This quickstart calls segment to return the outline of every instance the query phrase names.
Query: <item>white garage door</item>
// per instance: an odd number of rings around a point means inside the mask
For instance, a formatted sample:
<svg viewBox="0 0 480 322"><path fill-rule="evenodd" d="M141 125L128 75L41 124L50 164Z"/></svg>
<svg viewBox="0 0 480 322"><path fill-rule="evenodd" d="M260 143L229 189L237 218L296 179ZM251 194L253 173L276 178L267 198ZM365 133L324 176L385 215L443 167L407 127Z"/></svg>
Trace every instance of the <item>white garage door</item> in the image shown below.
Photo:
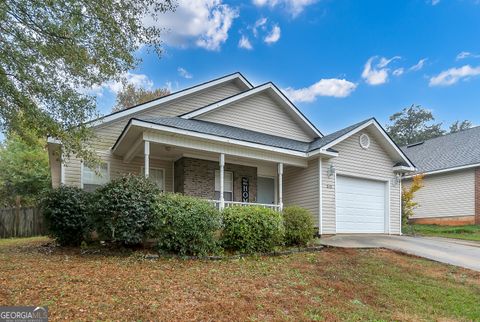
<svg viewBox="0 0 480 322"><path fill-rule="evenodd" d="M342 176L337 176L336 199L336 229L337 233L384 233L385 229L386 213L385 209L386 197L386 186L385 182L357 178Z"/></svg>

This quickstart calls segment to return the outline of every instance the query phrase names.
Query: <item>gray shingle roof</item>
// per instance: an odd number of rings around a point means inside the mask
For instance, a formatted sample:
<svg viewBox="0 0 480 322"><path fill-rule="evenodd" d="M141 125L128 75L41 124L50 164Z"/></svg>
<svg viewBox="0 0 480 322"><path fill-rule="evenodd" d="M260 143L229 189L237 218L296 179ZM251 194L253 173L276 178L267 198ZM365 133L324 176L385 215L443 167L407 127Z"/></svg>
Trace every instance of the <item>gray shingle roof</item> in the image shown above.
<svg viewBox="0 0 480 322"><path fill-rule="evenodd" d="M480 127L476 127L466 130L428 140L422 143L408 147L402 147L402 150L415 165L419 172L428 172L452 168L480 163Z"/></svg>
<svg viewBox="0 0 480 322"><path fill-rule="evenodd" d="M162 118L144 119L139 119L139 120L175 128L192 131L205 134L209 134L226 138L267 145L274 147L282 148L297 151L304 152L308 151L309 143L262 133L226 125L205 121L189 119L185 119L178 117L160 117Z"/></svg>
<svg viewBox="0 0 480 322"><path fill-rule="evenodd" d="M320 148L331 142L359 126L371 120L369 119L340 130L321 138L319 138L311 142L305 142L267 134L222 124L205 121L189 119L185 119L178 117L161 117L159 118L149 118L147 119L137 118L138 120L165 126L207 134L233 139L254 143L262 144L285 149L302 152L309 152Z"/></svg>

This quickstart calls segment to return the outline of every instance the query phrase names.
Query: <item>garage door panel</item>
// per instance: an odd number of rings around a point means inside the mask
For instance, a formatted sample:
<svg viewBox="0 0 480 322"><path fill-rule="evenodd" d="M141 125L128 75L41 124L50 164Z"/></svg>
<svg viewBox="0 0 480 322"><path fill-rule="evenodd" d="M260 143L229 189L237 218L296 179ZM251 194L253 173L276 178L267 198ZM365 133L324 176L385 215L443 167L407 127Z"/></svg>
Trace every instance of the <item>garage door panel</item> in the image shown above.
<svg viewBox="0 0 480 322"><path fill-rule="evenodd" d="M343 176L337 176L336 199L336 220L338 233L385 233L385 205L386 189L385 182Z"/></svg>

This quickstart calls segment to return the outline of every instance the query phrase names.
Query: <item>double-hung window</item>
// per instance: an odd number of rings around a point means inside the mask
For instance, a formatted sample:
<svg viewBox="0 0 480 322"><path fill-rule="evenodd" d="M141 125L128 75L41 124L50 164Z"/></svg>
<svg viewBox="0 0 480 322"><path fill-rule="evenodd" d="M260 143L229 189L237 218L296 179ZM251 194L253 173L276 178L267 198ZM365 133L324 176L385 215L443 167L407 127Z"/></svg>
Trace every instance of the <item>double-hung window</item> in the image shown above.
<svg viewBox="0 0 480 322"><path fill-rule="evenodd" d="M229 201L233 201L233 172L228 171L224 171L224 200ZM215 174L215 199L218 200L220 199L220 171L216 169Z"/></svg>
<svg viewBox="0 0 480 322"><path fill-rule="evenodd" d="M90 192L95 190L99 187L107 183L110 179L109 168L109 163L103 162L95 167L90 167L84 163L82 170L82 183L83 189Z"/></svg>

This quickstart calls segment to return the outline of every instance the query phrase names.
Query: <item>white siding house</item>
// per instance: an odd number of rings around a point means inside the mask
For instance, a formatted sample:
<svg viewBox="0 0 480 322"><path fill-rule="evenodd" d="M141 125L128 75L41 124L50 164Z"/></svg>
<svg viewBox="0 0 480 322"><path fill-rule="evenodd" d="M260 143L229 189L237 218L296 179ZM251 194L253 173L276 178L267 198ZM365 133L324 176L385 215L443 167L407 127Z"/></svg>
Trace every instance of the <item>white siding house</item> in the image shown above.
<svg viewBox="0 0 480 322"><path fill-rule="evenodd" d="M325 136L293 105L275 85L269 83L254 87L238 72L184 90L101 118L89 123L97 137L89 143L102 160L101 169L104 175L98 177L79 159L74 156L60 160L61 143L53 139L48 142L53 187L65 184L91 190L108 181L128 173L148 176L165 191L183 193L209 199L220 208L239 204L244 205L254 204L279 210L288 205L298 205L309 210L320 234L351 233L374 233L401 234L399 173L415 170L413 164L391 140L375 119L369 119ZM359 193L365 197L361 200L355 196Z"/></svg>

